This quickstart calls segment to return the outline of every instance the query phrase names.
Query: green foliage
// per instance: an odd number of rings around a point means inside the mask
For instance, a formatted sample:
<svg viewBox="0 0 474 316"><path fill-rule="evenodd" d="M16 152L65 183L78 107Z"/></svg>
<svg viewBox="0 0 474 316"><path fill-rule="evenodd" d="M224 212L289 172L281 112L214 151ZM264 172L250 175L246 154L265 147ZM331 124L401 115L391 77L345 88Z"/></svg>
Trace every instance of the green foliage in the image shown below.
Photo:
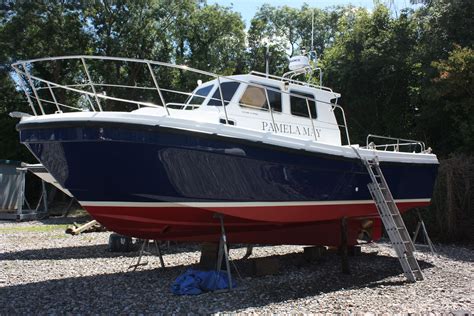
<svg viewBox="0 0 474 316"><path fill-rule="evenodd" d="M423 216L427 220L427 224L436 239L444 241L457 241L461 240L472 243L474 242L474 235L471 230L474 226L474 192L472 189L474 182L474 156L461 154L456 157L443 160L440 165L433 196L432 204L429 209Z"/></svg>
<svg viewBox="0 0 474 316"><path fill-rule="evenodd" d="M25 99L17 91L6 70L7 69L0 69L0 156L3 159L25 161L32 161L32 156L24 146L18 143L19 136L15 128L17 121L17 119L10 118L8 114L13 111L21 111L28 112L28 106Z"/></svg>
<svg viewBox="0 0 474 316"><path fill-rule="evenodd" d="M228 8L217 5L210 6L192 5L188 5L182 9L178 15L174 29L175 54L176 60L191 67L226 75L241 73L245 70L244 58L245 48L245 39L244 24L240 14L233 12ZM184 90L192 90L196 85L196 80L200 79L204 81L211 79L208 77L204 78L193 74L181 74L176 75L173 85Z"/></svg>
<svg viewBox="0 0 474 316"><path fill-rule="evenodd" d="M436 75L423 91L423 95L425 102L423 109L420 116L420 122L430 142L435 148L439 148L442 154L447 155L455 152L474 153L474 54L474 50L470 48L457 46L449 54L447 59L432 62L432 66L436 71Z"/></svg>
<svg viewBox="0 0 474 316"><path fill-rule="evenodd" d="M229 8L225 8L217 5L207 6L193 12L188 21L185 39L188 49L187 58L189 66L213 72L218 72L227 75L233 74L237 68L241 68L242 58L245 47L245 41L244 24L241 18L240 14L232 12Z"/></svg>
<svg viewBox="0 0 474 316"><path fill-rule="evenodd" d="M472 153L472 57L468 56L472 54L474 39L472 31L474 27L474 20L471 15L474 10L474 2L469 0L434 0L427 1L426 5L416 12L413 18L418 35L416 49L413 54L413 69L417 79L410 88L412 100L419 112L416 120L415 133L433 147L440 157L446 157L455 152L461 152Z"/></svg>
<svg viewBox="0 0 474 316"><path fill-rule="evenodd" d="M0 233L12 234L16 233L25 232L31 233L44 232L53 232L51 231L61 230L63 231L69 226L65 224L58 224L56 225L46 225L24 226L4 227L0 228Z"/></svg>
<svg viewBox="0 0 474 316"><path fill-rule="evenodd" d="M397 19L392 19L386 7L377 5L373 13L360 9L348 8L339 20L339 28L333 45L327 49L323 60L326 77L325 82L343 94L342 102L347 114L352 138L359 142L363 142L367 133L382 134L407 138L411 138L410 132L413 122L414 110L411 104L407 88L412 80L412 72L410 60L410 52L416 43L414 37L414 31L408 14L403 14Z"/></svg>
<svg viewBox="0 0 474 316"><path fill-rule="evenodd" d="M474 43L474 38L472 34L474 27L474 20L471 15L474 11L474 1L468 0L434 0L430 1L426 1L426 5L416 12L416 18L420 39L419 43L420 55L425 55L428 60L428 65L433 60L446 58L455 45L459 45L463 47L471 47Z"/></svg>
<svg viewBox="0 0 474 316"><path fill-rule="evenodd" d="M180 11L180 2L149 0L141 1L101 1L91 2L91 5L85 5L83 10L84 18L89 24L88 32L93 40L93 52L98 55L128 57L141 59L152 58L164 61L169 61L171 57L171 30L176 13Z"/></svg>
<svg viewBox="0 0 474 316"><path fill-rule="evenodd" d="M10 78L12 70L8 65L15 61L51 56L91 54L157 60L172 63L176 61L207 70L225 74L233 74L244 70L245 39L244 24L240 16L229 9L217 5L209 6L201 1L191 0L172 1L168 0L144 0L140 1L98 1L87 3L63 1L57 2L40 2L14 1L1 4L0 16L0 62L1 66L0 117L0 158L35 161L18 141L18 135L14 127L17 121L8 116L8 112L22 110L29 113L27 101L19 92ZM138 64L100 63L89 62L88 67L94 81L128 85L153 85L148 68ZM65 83L85 82L81 63L50 62L34 68L34 74L54 82ZM175 88L189 91L195 87L197 78L183 76L182 72L156 67L154 71L161 82L167 83ZM107 93L120 97L126 96L135 99L160 103L155 93L136 90L130 92L111 87L102 89ZM73 105L78 102L77 95L66 94L64 90L59 90L56 95L58 102ZM121 105L109 100L101 105L110 110ZM41 90L40 97L50 100L47 90Z"/></svg>
<svg viewBox="0 0 474 316"><path fill-rule="evenodd" d="M7 159L35 161L23 146L18 143L18 134L14 128L17 120L9 117L8 113L12 111L22 111L29 112L27 101L16 88L10 77L11 71L9 64L18 60L58 55L80 54L85 53L90 41L83 28L85 21L82 16L81 9L77 4L70 2L33 2L20 1L16 2L9 2L2 5L0 25L0 158ZM48 80L50 73L56 78L66 77L69 72L67 68L61 69L51 65L52 69L40 69ZM62 97L58 99L62 101Z"/></svg>
<svg viewBox="0 0 474 316"><path fill-rule="evenodd" d="M77 3L68 1L53 2L33 1L16 1L3 4L0 26L0 51L2 63L15 61L25 59L30 59L48 56L55 56L79 54L85 53L89 43L89 38L84 29L86 22L82 14L81 8Z"/></svg>
<svg viewBox="0 0 474 316"><path fill-rule="evenodd" d="M265 71L265 62L266 46L268 45L271 58L269 67L271 73L280 75L287 71L286 67L288 57L300 54L304 51L309 52L312 48L316 51L318 56L323 55L326 47L332 43L337 27L337 21L341 11L328 11L319 9L311 8L306 4L300 9L297 9L286 6L280 7L276 7L266 4L261 7L252 20L248 33L248 59L249 69L260 71ZM314 21L313 48L311 44L312 25Z"/></svg>

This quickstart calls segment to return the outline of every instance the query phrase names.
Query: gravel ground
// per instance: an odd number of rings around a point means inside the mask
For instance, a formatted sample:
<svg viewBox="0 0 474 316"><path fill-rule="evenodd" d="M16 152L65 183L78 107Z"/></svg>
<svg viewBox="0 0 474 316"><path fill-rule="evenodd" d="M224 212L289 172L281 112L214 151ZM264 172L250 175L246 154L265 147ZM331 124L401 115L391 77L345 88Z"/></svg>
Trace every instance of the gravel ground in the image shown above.
<svg viewBox="0 0 474 316"><path fill-rule="evenodd" d="M217 312L272 313L428 313L455 312L459 315L474 311L474 250L441 244L437 248L440 255L434 256L427 252L417 252L426 280L412 284L406 282L394 253L386 243L367 244L363 246L361 256L350 257L351 275L345 275L340 272L340 258L335 254L328 253L320 263L308 263L303 259L301 246L256 247L250 260L234 260L244 279L237 279L238 287L231 292L202 294L197 296L175 296L168 290L175 278L199 261L199 245L173 245L168 249L164 248L166 269L160 269L158 257L148 256L149 264L133 272L127 271L128 266L135 260L137 253L121 254L107 252L108 232L82 234L78 236L65 235L63 226L49 226L59 221L48 221L22 223L0 222L0 314L10 314L119 313L124 314L159 313L213 313ZM260 277L250 276L246 271L253 257L279 257L281 268L278 275ZM238 259L244 255L246 248L232 248L230 257Z"/></svg>

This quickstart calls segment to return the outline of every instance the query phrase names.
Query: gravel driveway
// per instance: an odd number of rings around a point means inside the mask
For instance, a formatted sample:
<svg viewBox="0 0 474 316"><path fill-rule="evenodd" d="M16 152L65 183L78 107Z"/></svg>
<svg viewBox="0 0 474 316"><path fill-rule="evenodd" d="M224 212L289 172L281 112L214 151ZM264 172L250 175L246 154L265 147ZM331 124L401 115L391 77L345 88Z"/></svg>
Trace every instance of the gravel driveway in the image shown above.
<svg viewBox="0 0 474 316"><path fill-rule="evenodd" d="M158 257L148 256L149 264L131 273L126 268L135 260L137 253L121 254L107 252L108 232L82 234L76 237L64 234L64 226L54 225L58 221L48 220L41 222L16 223L0 222L0 314L123 313L213 313L217 312L300 313L350 312L424 313L455 312L462 314L474 310L474 250L448 245L438 246L439 256L434 256L427 252L417 252L426 280L412 284L406 282L394 253L386 243L364 245L360 256L350 257L351 275L345 275L340 272L340 258L335 254L328 254L322 262L308 263L303 259L301 246L256 247L249 260L236 260L235 264L241 272L243 279L237 279L238 288L231 292L202 294L197 296L175 296L168 290L174 279L199 261L199 245L173 245L168 249L164 248L166 269L160 269ZM248 275L247 268L253 257L278 257L282 266L278 275L258 277ZM230 257L238 259L243 257L246 248L232 248Z"/></svg>

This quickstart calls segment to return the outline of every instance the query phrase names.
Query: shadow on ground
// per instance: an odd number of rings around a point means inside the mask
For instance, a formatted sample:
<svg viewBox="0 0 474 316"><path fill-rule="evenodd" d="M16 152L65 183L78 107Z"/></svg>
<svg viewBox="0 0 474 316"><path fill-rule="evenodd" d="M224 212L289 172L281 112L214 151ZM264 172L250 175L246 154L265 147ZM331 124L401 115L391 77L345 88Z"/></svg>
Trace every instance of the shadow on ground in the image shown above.
<svg viewBox="0 0 474 316"><path fill-rule="evenodd" d="M57 260L97 258L135 257L138 256L138 251L126 252L112 252L108 251L108 244L101 244L99 245L64 247L39 249L31 249L6 253L0 253L0 261L29 260ZM161 248L164 254L169 254L182 253L199 250L199 245L188 244L184 245L173 245L169 247L161 245Z"/></svg>
<svg viewBox="0 0 474 316"><path fill-rule="evenodd" d="M451 260L466 262L474 262L474 245L466 245L462 246L458 245L455 246L435 244L437 245L434 245L435 255L447 258ZM431 254L431 251L428 245L420 244L416 244L415 246L418 252L426 253Z"/></svg>
<svg viewBox="0 0 474 316"><path fill-rule="evenodd" d="M87 313L94 312L117 313L148 313L152 312L177 313L214 313L220 311L236 311L249 308L256 308L273 303L284 302L306 297L348 289L371 287L405 286L407 282L385 279L402 274L398 259L391 257L365 253L359 256L350 257L351 275L340 274L340 258L335 254L329 254L324 261L316 263L306 263L300 253L275 256L280 260L281 270L276 276L250 277L245 273L252 260L236 260L235 264L243 275L243 279L237 279L238 287L231 292L219 293L208 293L196 296L175 296L170 291L170 287L175 278L192 266L175 266L164 269L139 270L135 272L128 272L79 277L56 279L42 282L0 287L0 296L4 303L0 305L0 314L21 313ZM66 252L77 252L77 248L66 248L61 251L63 257L74 259L74 255ZM421 260L420 265L424 270L433 266ZM97 253L99 248L91 247L89 251ZM50 253L51 258L58 254ZM24 252L23 256L28 257L28 253Z"/></svg>

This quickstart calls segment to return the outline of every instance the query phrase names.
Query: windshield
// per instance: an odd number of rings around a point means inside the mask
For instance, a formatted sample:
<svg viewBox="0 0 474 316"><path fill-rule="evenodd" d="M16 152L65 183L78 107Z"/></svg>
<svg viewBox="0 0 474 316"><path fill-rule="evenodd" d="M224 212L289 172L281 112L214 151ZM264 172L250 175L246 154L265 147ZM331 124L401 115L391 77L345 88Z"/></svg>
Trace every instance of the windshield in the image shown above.
<svg viewBox="0 0 474 316"><path fill-rule="evenodd" d="M201 105L204 101L213 87L213 85L208 85L197 90L192 96L187 104L192 105Z"/></svg>

